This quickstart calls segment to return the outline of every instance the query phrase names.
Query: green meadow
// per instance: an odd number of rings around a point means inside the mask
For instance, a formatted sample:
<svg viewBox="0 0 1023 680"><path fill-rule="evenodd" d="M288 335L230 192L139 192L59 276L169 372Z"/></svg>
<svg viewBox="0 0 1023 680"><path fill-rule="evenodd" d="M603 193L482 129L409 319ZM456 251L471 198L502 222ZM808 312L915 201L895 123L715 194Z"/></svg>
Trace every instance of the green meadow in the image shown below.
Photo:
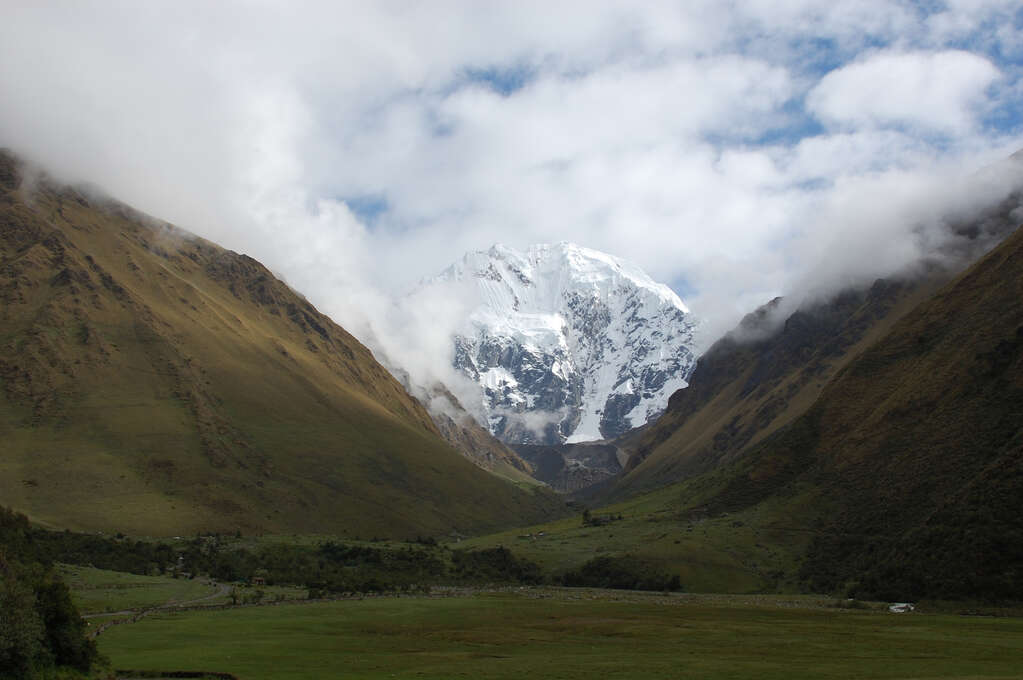
<svg viewBox="0 0 1023 680"><path fill-rule="evenodd" d="M778 678L935 678L986 679L1023 677L1023 619L887 613L883 608L841 609L814 597L689 595L565 589L512 589L502 592L465 593L456 597L385 597L343 601L154 614L135 624L115 627L100 637L100 648L117 668L235 672L242 680L320 678L636 678Z"/></svg>
<svg viewBox="0 0 1023 680"><path fill-rule="evenodd" d="M600 555L633 555L654 569L680 577L682 589L688 592L721 593L768 592L797 592L799 559L812 535L812 512L806 510L809 493L782 500L773 499L739 512L708 518L690 510L715 490L713 476L678 484L619 503L592 510L593 518L610 518L600 525L586 525L579 514L525 528L513 529L463 540L455 547L473 549L504 545L521 557L538 563L546 573L556 577Z"/></svg>
<svg viewBox="0 0 1023 680"><path fill-rule="evenodd" d="M83 614L90 614L128 610L139 610L175 602L184 602L208 597L217 593L217 588L209 585L207 579L175 579L163 576L145 576L78 566L59 565L59 573L71 589L74 603Z"/></svg>

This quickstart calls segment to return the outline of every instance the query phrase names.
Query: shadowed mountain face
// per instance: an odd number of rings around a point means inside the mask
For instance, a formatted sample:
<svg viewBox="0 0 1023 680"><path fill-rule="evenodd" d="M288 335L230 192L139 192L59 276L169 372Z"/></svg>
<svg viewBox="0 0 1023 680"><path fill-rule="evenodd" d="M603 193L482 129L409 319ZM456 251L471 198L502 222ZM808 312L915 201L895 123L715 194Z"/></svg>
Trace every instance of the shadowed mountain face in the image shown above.
<svg viewBox="0 0 1023 680"><path fill-rule="evenodd" d="M534 467L534 476L560 492L571 494L585 490L613 479L621 470L627 454L612 441L553 445L517 445L514 449Z"/></svg>
<svg viewBox="0 0 1023 680"><path fill-rule="evenodd" d="M548 516L560 505L546 493L525 492L474 467L443 442L426 411L376 361L368 350L255 261L147 217L113 201L92 197L42 178L29 190L17 159L0 152L0 437L5 442L0 460L0 501L54 526L161 534L206 530L332 531L364 536L467 531Z"/></svg>
<svg viewBox="0 0 1023 680"><path fill-rule="evenodd" d="M873 345L840 373L789 436L804 440L812 465L810 473L824 491L831 508L810 551L803 575L820 588L853 582L855 592L887 596L906 592L926 595L1023 598L1023 440L1023 231L1018 231L998 248L901 320L883 340ZM774 445L775 455L794 444L782 436Z"/></svg>
<svg viewBox="0 0 1023 680"><path fill-rule="evenodd" d="M938 271L912 282L877 282L865 291L844 294L827 304L798 311L771 332L752 333L770 317L768 308L748 317L740 330L716 344L697 364L688 389L675 394L665 415L643 435L614 494L619 497L687 478L704 490L693 509L711 516L758 508L776 518L796 518L811 531L800 574L810 589L889 599L984 597L1023 598L1023 405L1023 232L1018 231L957 277ZM998 207L1002 214L983 218L985 225L1019 224L1015 200Z"/></svg>
<svg viewBox="0 0 1023 680"><path fill-rule="evenodd" d="M843 294L829 302L797 311L775 329L771 317L780 301L776 300L745 318L738 329L715 344L697 363L689 387L672 395L667 412L642 435L635 444L616 494L623 495L687 478L741 458L745 451L791 422L813 404L832 376L860 351L881 336L891 324L937 287L940 275L911 282L878 280L869 289Z"/></svg>
<svg viewBox="0 0 1023 680"><path fill-rule="evenodd" d="M814 403L833 376L849 362L888 333L895 323L954 277L959 269L1011 234L1018 224L1023 196L1018 191L971 216L948 226L949 239L927 260L922 261L910 275L877 280L867 287L847 290L826 301L805 303L794 312L782 314L783 303L779 297L746 317L736 329L714 344L699 360L692 373L689 387L674 393L664 414L626 447L632 454L614 494L622 496L669 484L741 458L743 453L798 417ZM1004 170L1019 174L1016 166Z"/></svg>

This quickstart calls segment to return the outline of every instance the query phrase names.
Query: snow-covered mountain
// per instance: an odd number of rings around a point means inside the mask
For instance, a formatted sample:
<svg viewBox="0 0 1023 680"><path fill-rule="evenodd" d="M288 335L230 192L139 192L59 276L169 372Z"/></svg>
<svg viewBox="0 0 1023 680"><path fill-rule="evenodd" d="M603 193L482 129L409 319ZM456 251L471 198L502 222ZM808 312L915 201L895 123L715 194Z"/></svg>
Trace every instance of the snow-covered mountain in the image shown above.
<svg viewBox="0 0 1023 680"><path fill-rule="evenodd" d="M439 276L424 283L424 287L443 287L469 303L470 315L455 337L454 365L481 386L481 411L491 432L506 442L548 444L571 443L614 437L663 412L672 393L685 385L696 359L694 351L696 323L682 300L667 286L655 282L635 265L597 251L566 243L533 246L523 253L497 244L487 251L470 252Z"/></svg>

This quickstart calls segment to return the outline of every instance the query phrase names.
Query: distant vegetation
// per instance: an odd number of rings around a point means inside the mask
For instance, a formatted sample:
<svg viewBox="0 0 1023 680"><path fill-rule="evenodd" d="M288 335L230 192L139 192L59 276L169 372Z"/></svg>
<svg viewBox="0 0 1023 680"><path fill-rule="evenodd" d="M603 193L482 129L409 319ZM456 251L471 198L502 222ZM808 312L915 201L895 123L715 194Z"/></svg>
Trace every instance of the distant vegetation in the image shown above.
<svg viewBox="0 0 1023 680"><path fill-rule="evenodd" d="M574 587L592 587L617 589L677 591L681 589L679 575L670 576L660 573L651 565L631 556L601 556L588 561L577 570L567 572L563 578L564 585Z"/></svg>
<svg viewBox="0 0 1023 680"><path fill-rule="evenodd" d="M518 583L534 585L543 583L545 579L542 570L536 563L516 557L512 552L503 546L472 551L454 551L452 555L453 571L460 579L499 581L511 580Z"/></svg>
<svg viewBox="0 0 1023 680"><path fill-rule="evenodd" d="M163 574L185 577L203 574L224 582L251 582L256 575L268 585L296 585L308 588L311 596L345 593L410 591L436 585L505 584L536 585L542 584L587 585L629 589L678 590L678 578L647 571L644 564L631 558L594 560L575 573L563 575L546 572L536 563L516 555L504 545L465 551L437 545L434 540L420 539L402 544L344 543L330 540L314 545L283 543L248 546L241 539L213 534L197 536L177 544L134 540L129 538L52 531L30 526L24 515L0 508L0 547L21 558L45 565L60 562L144 575Z"/></svg>

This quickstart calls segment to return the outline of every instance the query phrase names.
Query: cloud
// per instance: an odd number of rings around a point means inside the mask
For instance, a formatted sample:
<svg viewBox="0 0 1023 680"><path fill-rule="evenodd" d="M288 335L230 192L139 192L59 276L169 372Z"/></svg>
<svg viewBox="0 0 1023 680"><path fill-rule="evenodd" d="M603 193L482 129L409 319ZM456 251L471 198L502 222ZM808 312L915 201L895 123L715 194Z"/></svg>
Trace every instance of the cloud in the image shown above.
<svg viewBox="0 0 1023 680"><path fill-rule="evenodd" d="M980 234L971 242L957 230L963 223L974 224L987 212L997 207L1013 192L1023 190L1023 161L1005 159L979 172L964 174L960 168L939 164L928 173L894 169L867 176L846 179L836 185L816 207L818 221L829 226L804 235L793 246L800 260L814 263L797 274L786 287L790 293L783 308L790 309L805 302L825 299L849 287L870 284L875 278L906 276L917 274L924 262L960 266L993 245L992 238L1004 237L1006 233ZM1017 202L1023 204L1017 192Z"/></svg>
<svg viewBox="0 0 1023 680"><path fill-rule="evenodd" d="M947 2L932 10L917 3L874 0L639 3L621 1L480 3L304 2L300 11L284 2L14 3L0 26L0 140L67 179L92 181L130 204L264 262L353 333L420 377L438 378L449 372L446 335L468 301L403 299L421 278L435 274L470 249L569 240L635 261L658 280L686 283L689 304L715 334L726 330L754 306L800 286L815 288L901 264L918 252L906 223L917 223L955 170L981 167L1023 146L1023 80L1019 67L1023 39L1018 2ZM896 244L884 258L870 256L871 239ZM824 268L830 246L851 257Z"/></svg>
<svg viewBox="0 0 1023 680"><path fill-rule="evenodd" d="M929 132L961 135L969 132L977 125L977 110L985 92L1000 76L999 70L986 58L959 49L932 53L881 53L831 71L807 95L807 108L830 125L855 127L918 126Z"/></svg>
<svg viewBox="0 0 1023 680"><path fill-rule="evenodd" d="M438 383L444 386L456 397L463 408L482 422L483 418L483 398L477 386L453 366L454 354L453 333L462 327L470 312L479 302L478 298L460 286L440 283L415 289L407 295L386 297L376 301L377 307L363 306L360 312L367 325L364 337L388 366L407 371L415 383L424 388L423 397L430 397L430 391Z"/></svg>

